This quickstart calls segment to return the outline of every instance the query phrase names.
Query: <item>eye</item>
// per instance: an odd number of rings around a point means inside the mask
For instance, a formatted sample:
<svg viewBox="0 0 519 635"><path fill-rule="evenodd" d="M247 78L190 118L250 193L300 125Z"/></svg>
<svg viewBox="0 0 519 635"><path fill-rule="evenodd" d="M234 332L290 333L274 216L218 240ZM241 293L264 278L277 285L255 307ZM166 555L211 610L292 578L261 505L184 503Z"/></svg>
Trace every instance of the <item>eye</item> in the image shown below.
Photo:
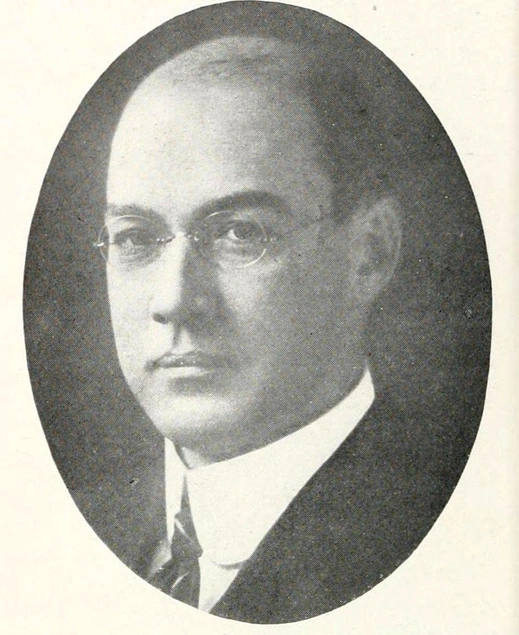
<svg viewBox="0 0 519 635"><path fill-rule="evenodd" d="M101 238L105 245L105 258L112 264L117 267L123 268L142 265L152 261L160 250L161 236L160 232L145 219L139 217L127 216L113 219L107 223L104 229L106 238Z"/></svg>
<svg viewBox="0 0 519 635"><path fill-rule="evenodd" d="M205 219L196 234L197 247L202 255L224 267L239 268L246 266L258 260L265 253L266 244L269 240L261 222L253 218L251 214L230 212L216 212Z"/></svg>
<svg viewBox="0 0 519 635"><path fill-rule="evenodd" d="M138 227L134 227L115 231L110 240L110 244L122 250L129 250L156 246L158 241L157 237L152 232L147 229Z"/></svg>
<svg viewBox="0 0 519 635"><path fill-rule="evenodd" d="M221 236L222 238L226 238L235 242L262 242L264 239L264 231L261 225L255 221L249 220L232 220L228 222L227 226Z"/></svg>
<svg viewBox="0 0 519 635"><path fill-rule="evenodd" d="M166 232L166 228L144 217L129 215L109 219L101 231L95 246L99 248L101 253L107 262L117 268L127 271L131 268L144 266L152 262L160 255L162 247L173 239L172 235Z"/></svg>

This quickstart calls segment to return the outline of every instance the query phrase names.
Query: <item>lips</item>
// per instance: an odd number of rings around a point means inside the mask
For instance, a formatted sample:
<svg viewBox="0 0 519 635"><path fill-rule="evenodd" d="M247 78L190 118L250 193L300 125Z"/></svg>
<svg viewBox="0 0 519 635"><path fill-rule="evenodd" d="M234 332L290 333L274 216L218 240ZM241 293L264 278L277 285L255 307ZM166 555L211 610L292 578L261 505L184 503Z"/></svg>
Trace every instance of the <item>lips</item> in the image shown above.
<svg viewBox="0 0 519 635"><path fill-rule="evenodd" d="M181 354L169 351L164 354L152 362L152 368L171 369L191 369L196 372L210 372L218 369L229 368L231 364L229 359L219 355L215 355L197 351L193 351Z"/></svg>

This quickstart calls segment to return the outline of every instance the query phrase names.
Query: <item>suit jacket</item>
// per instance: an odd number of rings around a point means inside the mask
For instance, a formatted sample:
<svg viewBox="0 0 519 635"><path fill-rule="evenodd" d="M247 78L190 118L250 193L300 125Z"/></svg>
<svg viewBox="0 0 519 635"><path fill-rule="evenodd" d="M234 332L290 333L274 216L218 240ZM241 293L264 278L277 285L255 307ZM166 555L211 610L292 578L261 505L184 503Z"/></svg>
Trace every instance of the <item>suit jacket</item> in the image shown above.
<svg viewBox="0 0 519 635"><path fill-rule="evenodd" d="M318 615L336 608L363 594L395 570L414 550L429 530L447 501L453 487L430 443L426 443L427 431L415 422L405 420L386 399L376 402L342 445L303 488L265 537L211 613L234 620L266 624L297 621ZM77 495L76 500L82 512L101 538L125 564L140 576L145 577L155 545L165 536L164 479L162 460L151 462L139 475L129 473L119 482L108 481Z"/></svg>

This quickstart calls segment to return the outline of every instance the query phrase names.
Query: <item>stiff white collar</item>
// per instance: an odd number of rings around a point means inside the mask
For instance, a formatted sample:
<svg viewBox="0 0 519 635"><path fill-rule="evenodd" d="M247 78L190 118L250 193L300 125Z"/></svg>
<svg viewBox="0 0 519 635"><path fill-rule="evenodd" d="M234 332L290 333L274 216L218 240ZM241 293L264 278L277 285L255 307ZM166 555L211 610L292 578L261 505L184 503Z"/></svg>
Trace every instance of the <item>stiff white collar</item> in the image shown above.
<svg viewBox="0 0 519 635"><path fill-rule="evenodd" d="M247 560L299 491L340 445L363 417L373 402L375 394L370 374L368 369L354 390L336 406L313 422L273 443L261 448L228 460L188 470L179 457L172 442L166 439L166 510L169 540L173 532L173 519L179 508L183 481L186 477L194 525L205 557L222 566L235 566Z"/></svg>

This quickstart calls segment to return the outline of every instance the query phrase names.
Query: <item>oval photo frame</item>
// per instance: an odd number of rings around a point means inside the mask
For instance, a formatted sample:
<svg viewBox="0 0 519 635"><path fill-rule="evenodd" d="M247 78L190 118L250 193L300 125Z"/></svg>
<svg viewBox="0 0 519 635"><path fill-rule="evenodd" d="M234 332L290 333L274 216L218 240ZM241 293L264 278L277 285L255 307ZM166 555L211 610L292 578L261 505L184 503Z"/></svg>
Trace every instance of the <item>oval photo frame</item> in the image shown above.
<svg viewBox="0 0 519 635"><path fill-rule="evenodd" d="M489 363L491 324L491 285L484 236L473 193L458 156L440 122L410 81L376 48L351 29L314 11L270 2L230 2L201 8L170 20L136 42L109 67L84 98L57 147L44 180L29 237L25 274L24 315L27 356L35 402L55 462L78 507L98 535L126 565L144 578L149 567L141 558L165 528L164 441L130 390L120 368L112 332L105 265L93 249L106 207L106 183L113 136L126 104L145 77L182 52L216 38L247 35L322 46L337 60L342 56L370 89L368 105L360 103L373 128L382 130L385 147L379 150L391 160L391 185L397 184L402 227L402 252L391 281L373 303L366 334L367 357L377 395L389 395L392 406L378 405L369 426L360 423L344 442L339 460L324 463L280 516L249 561L210 612L234 620L259 623L278 623L302 620L338 608L366 592L391 573L417 548L447 503L469 458L483 411ZM347 554L343 525L359 553Z"/></svg>

